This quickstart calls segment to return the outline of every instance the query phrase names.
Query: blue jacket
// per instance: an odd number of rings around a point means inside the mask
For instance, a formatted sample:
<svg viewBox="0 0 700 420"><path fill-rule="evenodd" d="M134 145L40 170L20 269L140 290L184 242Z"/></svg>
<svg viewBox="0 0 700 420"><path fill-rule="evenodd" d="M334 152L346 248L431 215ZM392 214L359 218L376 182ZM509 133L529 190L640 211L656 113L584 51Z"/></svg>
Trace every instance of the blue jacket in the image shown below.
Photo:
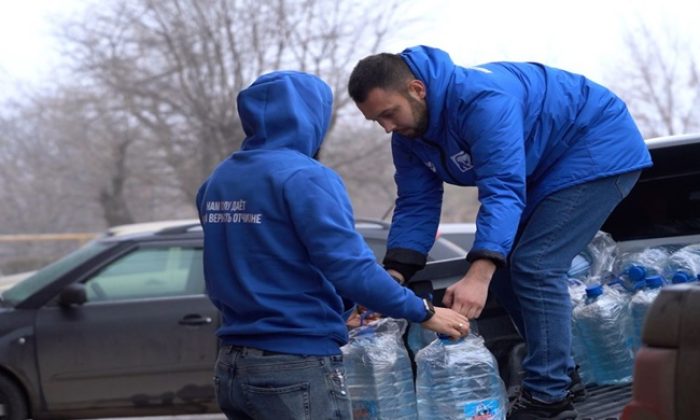
<svg viewBox="0 0 700 420"><path fill-rule="evenodd" d="M496 62L468 68L455 65L445 51L423 46L403 50L401 56L414 74L427 88L428 129L421 139L409 139L395 133L392 138L392 151L396 170L395 179L398 191L387 257L416 253L426 255L433 243L439 221L442 198L442 182L465 186L477 186L481 206L477 216L477 232L472 252L489 254L504 260L511 249L518 225L544 197L556 191L599 178L627 172L651 166L651 159L640 133L623 102L607 89L579 75L534 63ZM400 263L422 263L411 256Z"/></svg>
<svg viewBox="0 0 700 420"><path fill-rule="evenodd" d="M427 314L420 299L393 280L377 262L364 240L355 230L352 209L344 186L339 176L312 158L319 148L328 128L333 104L331 89L316 76L295 72L275 72L263 76L238 95L238 111L246 136L241 149L219 164L198 191L196 201L204 232L204 269L208 295L223 315L223 324L217 333L225 343L248 346L279 352L312 355L340 354L339 348L348 341L342 296L387 315L420 322Z"/></svg>

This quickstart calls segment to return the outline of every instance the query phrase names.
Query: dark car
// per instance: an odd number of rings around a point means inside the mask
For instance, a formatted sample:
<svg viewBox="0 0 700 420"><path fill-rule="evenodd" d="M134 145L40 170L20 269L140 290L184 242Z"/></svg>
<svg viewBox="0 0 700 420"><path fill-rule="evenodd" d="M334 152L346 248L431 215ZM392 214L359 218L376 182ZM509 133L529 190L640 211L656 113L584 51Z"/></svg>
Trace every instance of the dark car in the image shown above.
<svg viewBox="0 0 700 420"><path fill-rule="evenodd" d="M129 225L111 229L106 234L4 291L0 303L0 419L26 419L111 417L218 412L211 379L218 344L214 334L219 324L219 314L205 295L202 264L202 231L197 220L164 223ZM389 224L361 219L356 226L379 259L383 257ZM429 256L430 262L451 257L463 262L463 251L447 240L438 239Z"/></svg>

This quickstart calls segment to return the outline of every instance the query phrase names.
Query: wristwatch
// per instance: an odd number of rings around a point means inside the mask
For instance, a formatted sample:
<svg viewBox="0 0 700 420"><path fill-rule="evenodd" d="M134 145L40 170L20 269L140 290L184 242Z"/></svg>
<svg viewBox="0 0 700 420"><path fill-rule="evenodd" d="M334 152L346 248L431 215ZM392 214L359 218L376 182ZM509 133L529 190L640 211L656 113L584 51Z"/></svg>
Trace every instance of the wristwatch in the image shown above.
<svg viewBox="0 0 700 420"><path fill-rule="evenodd" d="M425 322L432 318L432 317L435 313L435 309L431 301L432 300L426 299L428 298L423 298L422 300L424 307L426 310L426 315L422 322Z"/></svg>

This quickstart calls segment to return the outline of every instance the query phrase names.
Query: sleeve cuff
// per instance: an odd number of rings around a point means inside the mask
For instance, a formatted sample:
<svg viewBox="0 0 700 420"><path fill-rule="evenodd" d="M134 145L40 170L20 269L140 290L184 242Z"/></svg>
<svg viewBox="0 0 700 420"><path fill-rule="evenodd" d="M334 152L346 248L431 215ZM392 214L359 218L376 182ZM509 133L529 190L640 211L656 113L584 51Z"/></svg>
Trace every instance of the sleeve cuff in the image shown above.
<svg viewBox="0 0 700 420"><path fill-rule="evenodd" d="M506 265L506 259L504 255L497 252L485 250L472 250L467 254L466 259L470 263L476 260L481 259L486 259L490 260L495 264L497 268L501 268Z"/></svg>
<svg viewBox="0 0 700 420"><path fill-rule="evenodd" d="M428 258L425 255L413 250L400 248L388 249L384 258L383 263L385 269L391 269L401 273L404 278L404 283L409 281L412 276L418 271L424 268Z"/></svg>

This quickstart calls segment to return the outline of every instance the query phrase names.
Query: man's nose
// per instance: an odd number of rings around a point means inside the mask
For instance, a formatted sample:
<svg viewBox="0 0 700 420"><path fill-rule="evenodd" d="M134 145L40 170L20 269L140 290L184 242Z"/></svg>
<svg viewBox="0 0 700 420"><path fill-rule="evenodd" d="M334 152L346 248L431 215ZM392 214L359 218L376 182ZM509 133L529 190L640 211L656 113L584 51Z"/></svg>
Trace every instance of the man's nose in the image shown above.
<svg viewBox="0 0 700 420"><path fill-rule="evenodd" d="M396 125L389 121L383 121L385 122L380 122L380 124L387 134L390 133L391 133L395 130L396 126Z"/></svg>

